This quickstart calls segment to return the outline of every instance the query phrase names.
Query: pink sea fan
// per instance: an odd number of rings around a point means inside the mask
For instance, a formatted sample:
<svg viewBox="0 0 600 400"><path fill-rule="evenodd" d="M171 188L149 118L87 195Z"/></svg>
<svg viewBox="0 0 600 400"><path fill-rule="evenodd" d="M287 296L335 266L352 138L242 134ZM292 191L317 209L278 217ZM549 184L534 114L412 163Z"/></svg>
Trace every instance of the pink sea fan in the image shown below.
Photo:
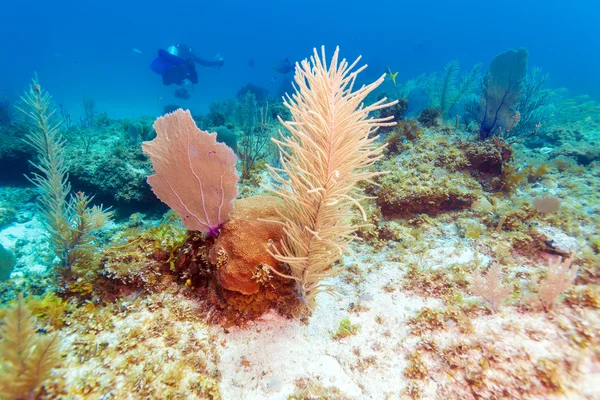
<svg viewBox="0 0 600 400"><path fill-rule="evenodd" d="M573 282L577 276L578 268L572 264L576 255L573 253L566 259L559 257L549 262L546 278L540 282L539 289L539 296L543 307L545 311L549 311L552 307L559 295L567 289Z"/></svg>
<svg viewBox="0 0 600 400"><path fill-rule="evenodd" d="M473 279L472 292L476 295L483 298L488 304L493 311L497 311L503 300L512 293L512 288L503 286L502 281L502 270L499 264L493 264L490 268L485 276L475 272Z"/></svg>
<svg viewBox="0 0 600 400"><path fill-rule="evenodd" d="M151 159L155 174L148 177L148 181L157 197L178 213L188 229L214 235L226 220L233 207L233 201L238 195L237 187L238 177L235 170L237 158L232 149L225 145L216 141L216 135L200 130L196 125L189 111L178 110L157 119L153 126L158 135L154 140L142 143L143 150Z"/></svg>

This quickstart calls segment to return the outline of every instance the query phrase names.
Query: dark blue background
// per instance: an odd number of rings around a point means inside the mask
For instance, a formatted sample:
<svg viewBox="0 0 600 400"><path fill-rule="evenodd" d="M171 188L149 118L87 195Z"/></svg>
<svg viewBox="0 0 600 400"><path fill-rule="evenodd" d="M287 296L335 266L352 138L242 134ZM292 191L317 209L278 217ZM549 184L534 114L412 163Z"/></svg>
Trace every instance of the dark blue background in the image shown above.
<svg viewBox="0 0 600 400"><path fill-rule="evenodd" d="M597 19L600 12L600 4L597 0L561 1L554 0L464 1L344 1L306 0L294 2L272 1L239 1L127 0L29 1L7 0L2 6L0 29L0 95L16 96L22 92L36 70L43 86L76 117L81 110L81 100L84 96L96 100L98 111L107 111L111 117L157 115L165 104L176 103L203 112L211 101L233 97L240 86L250 81L274 90L270 77L276 75L270 66L277 60L288 56L293 61L307 57L315 46L326 45L330 52L339 44L343 57L354 59L359 53L370 67L363 76L370 79L380 75L388 65L399 73L398 80L441 70L448 61L457 57L465 70L477 61L487 65L494 55L509 48L527 47L530 52L530 64L542 67L551 77L550 86L565 86L574 94L587 94L600 99L600 29ZM220 52L226 60L222 70L199 68L200 80L190 100L178 101L171 96L176 87L164 87L148 67L158 48L167 46L172 42L184 42L194 47L199 55L209 58ZM253 69L247 65L251 57L257 62ZM135 53L132 48L140 49L144 54Z"/></svg>

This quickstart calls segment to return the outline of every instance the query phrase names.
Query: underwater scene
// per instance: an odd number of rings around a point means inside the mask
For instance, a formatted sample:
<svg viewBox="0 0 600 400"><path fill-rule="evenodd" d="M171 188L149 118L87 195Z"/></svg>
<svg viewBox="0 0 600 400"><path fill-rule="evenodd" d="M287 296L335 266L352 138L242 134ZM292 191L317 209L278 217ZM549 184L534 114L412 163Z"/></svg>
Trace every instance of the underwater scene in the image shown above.
<svg viewBox="0 0 600 400"><path fill-rule="evenodd" d="M328 2L309 0L300 3L178 0L12 1L2 3L0 83L0 399L201 399L222 400L382 399L600 399L600 46L600 4L596 1L364 1Z"/></svg>

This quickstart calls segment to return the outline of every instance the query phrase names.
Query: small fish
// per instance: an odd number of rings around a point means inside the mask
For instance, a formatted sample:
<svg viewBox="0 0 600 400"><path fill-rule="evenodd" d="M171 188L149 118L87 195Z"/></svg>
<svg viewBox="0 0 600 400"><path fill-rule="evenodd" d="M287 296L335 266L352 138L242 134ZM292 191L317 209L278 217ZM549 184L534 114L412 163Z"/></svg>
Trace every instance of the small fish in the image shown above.
<svg viewBox="0 0 600 400"><path fill-rule="evenodd" d="M253 58L250 58L247 65L252 68L255 66L255 62Z"/></svg>
<svg viewBox="0 0 600 400"><path fill-rule="evenodd" d="M291 62L290 62L288 58L283 59L285 60L280 60L273 64L273 69L277 72L283 75L285 75L293 70L293 66Z"/></svg>
<svg viewBox="0 0 600 400"><path fill-rule="evenodd" d="M135 53L139 54L143 54L143 53L140 49L136 48L132 48L132 51Z"/></svg>
<svg viewBox="0 0 600 400"><path fill-rule="evenodd" d="M388 72L386 73L387 75L392 81L394 85L395 87L396 85L396 78L398 74L398 72L392 73L390 68L388 66Z"/></svg>
<svg viewBox="0 0 600 400"><path fill-rule="evenodd" d="M275 84L276 82L277 84L279 80L277 80L279 79L273 76L271 76L270 79L270 83Z"/></svg>
<svg viewBox="0 0 600 400"><path fill-rule="evenodd" d="M158 103L159 102L164 98L161 96L159 96L157 99Z"/></svg>

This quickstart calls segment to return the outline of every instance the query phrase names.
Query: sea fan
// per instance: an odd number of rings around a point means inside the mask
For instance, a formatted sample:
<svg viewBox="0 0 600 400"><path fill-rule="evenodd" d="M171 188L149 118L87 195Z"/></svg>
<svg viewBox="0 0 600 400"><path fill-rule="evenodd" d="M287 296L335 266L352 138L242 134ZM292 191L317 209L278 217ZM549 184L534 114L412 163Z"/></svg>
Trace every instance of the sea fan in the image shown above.
<svg viewBox="0 0 600 400"><path fill-rule="evenodd" d="M499 135L512 129L516 122L515 116L523 93L523 83L526 75L528 54L524 48L517 51L509 50L496 56L492 61L484 79L483 90L479 105L480 139L484 140L490 137Z"/></svg>
<svg viewBox="0 0 600 400"><path fill-rule="evenodd" d="M231 148L216 141L216 135L198 129L189 111L178 110L157 119L154 125L157 136L154 140L143 143L143 151L150 157L156 173L147 179L157 197L178 213L188 229L210 234L216 234L233 207L233 201L237 196L237 187L238 177L235 171L237 157Z"/></svg>

